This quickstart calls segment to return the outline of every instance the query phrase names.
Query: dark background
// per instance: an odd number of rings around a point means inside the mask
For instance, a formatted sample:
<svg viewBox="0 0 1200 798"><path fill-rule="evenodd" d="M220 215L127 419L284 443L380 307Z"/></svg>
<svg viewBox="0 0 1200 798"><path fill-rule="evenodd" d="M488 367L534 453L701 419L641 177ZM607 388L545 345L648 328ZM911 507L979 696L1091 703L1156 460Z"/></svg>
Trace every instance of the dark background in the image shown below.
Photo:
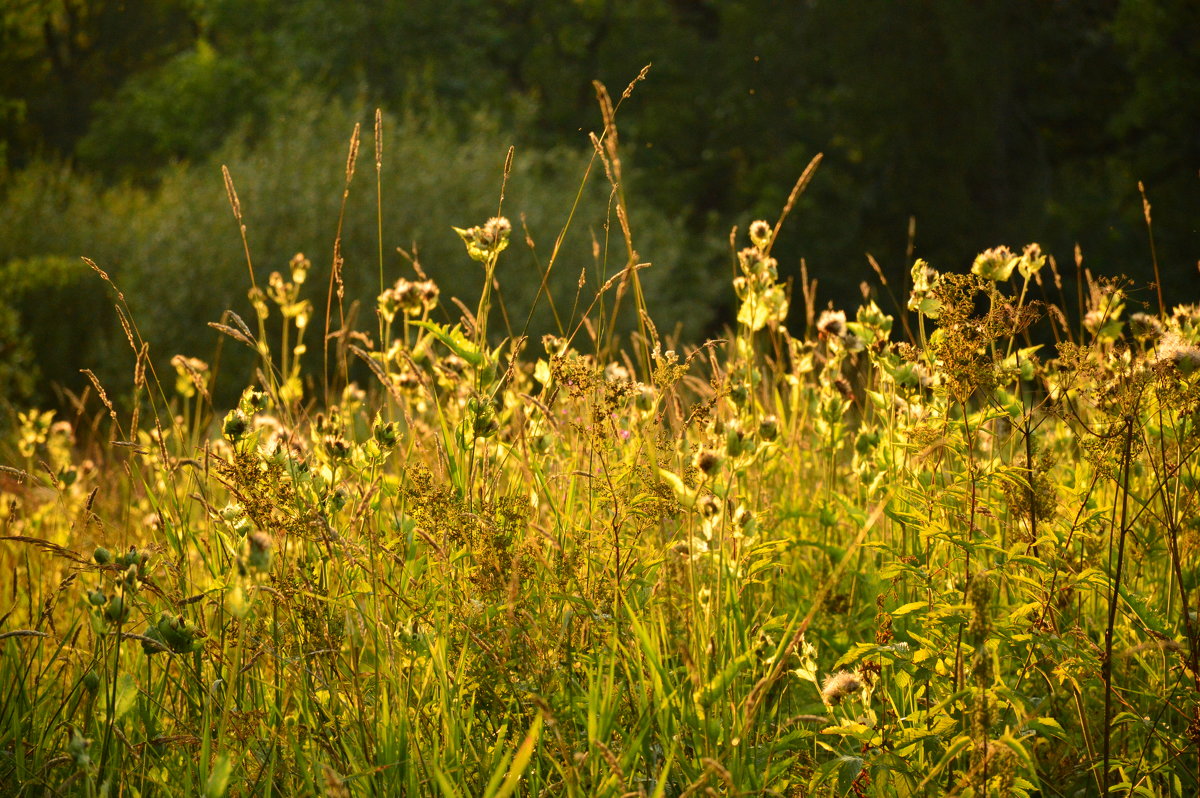
<svg viewBox="0 0 1200 798"><path fill-rule="evenodd" d="M344 175L346 143L355 121L365 127L343 244L350 294L369 301L378 288L372 114L384 109L384 242L387 282L408 273L394 247L418 244L423 265L448 294L477 298L479 278L448 226L478 224L495 212L504 153L514 143L518 157L505 207L519 231L499 275L515 312L527 307L555 237L565 222L591 149L585 134L601 127L591 80L602 79L616 96L648 62L654 65L618 115L636 248L645 261L651 310L694 340L731 320L729 229L758 217L775 220L797 175L818 151L826 159L775 248L783 277L798 277L801 257L819 282L820 299L853 309L872 253L902 296L909 248L939 269L963 271L982 248L1039 241L1073 284L1075 244L1094 273L1152 279L1150 249L1137 183L1143 181L1154 211L1154 234L1168 305L1198 299L1200 238L1200 4L1192 0L941 0L708 1L704 0L363 0L6 0L0 11L0 393L15 401L53 401L54 386L81 387L78 369L87 365L115 385L128 384L132 358L104 286L78 259L92 256L121 286L160 364L177 352L211 358L217 337L205 324L229 306L248 316L246 266L219 171L227 163L239 187L259 281L302 249L315 261L307 295L322 309ZM597 266L591 242L604 243L607 189L594 173L552 281L560 303L569 309L581 268L594 287L623 264L621 247ZM522 213L537 246L532 253L519 240ZM554 326L542 306L534 327ZM804 324L797 300L789 324Z"/></svg>

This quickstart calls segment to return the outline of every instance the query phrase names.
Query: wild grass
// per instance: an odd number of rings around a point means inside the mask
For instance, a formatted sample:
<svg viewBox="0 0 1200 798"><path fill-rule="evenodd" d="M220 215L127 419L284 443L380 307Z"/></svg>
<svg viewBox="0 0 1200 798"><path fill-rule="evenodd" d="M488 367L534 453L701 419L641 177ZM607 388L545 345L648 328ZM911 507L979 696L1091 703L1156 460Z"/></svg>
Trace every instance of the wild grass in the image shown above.
<svg viewBox="0 0 1200 798"><path fill-rule="evenodd" d="M606 123L589 170L611 184L610 226L596 242L596 286L563 307L539 290L558 332L532 342L503 302L506 281L549 281L558 246L543 248L537 274L506 269L515 232L501 205L493 218L457 230L482 282L475 307L442 297L434 270L384 275L381 235L377 319L347 312L336 255L328 286L312 286L305 256L250 290L251 321L229 311L214 327L255 354L256 372L233 409L213 405L215 365L181 355L160 375L122 298L123 333L136 357L132 410L120 409L97 380L98 413L83 407L73 423L36 409L21 415L13 462L1 471L0 560L8 577L0 634L0 783L13 795L644 796L755 795L1195 795L1198 787L1197 491L1200 402L1200 306L1133 311L1127 289L1087 277L1088 316L1068 322L1059 268L1036 247L986 250L964 275L916 262L897 306L885 312L870 293L855 314L819 309L807 277L799 300L780 279L771 245L817 162L800 178L780 219L731 234L731 281L740 309L729 336L687 349L658 332L639 283L645 269L623 193L614 103L600 90ZM1052 332L1058 347L1034 344L1031 331Z"/></svg>

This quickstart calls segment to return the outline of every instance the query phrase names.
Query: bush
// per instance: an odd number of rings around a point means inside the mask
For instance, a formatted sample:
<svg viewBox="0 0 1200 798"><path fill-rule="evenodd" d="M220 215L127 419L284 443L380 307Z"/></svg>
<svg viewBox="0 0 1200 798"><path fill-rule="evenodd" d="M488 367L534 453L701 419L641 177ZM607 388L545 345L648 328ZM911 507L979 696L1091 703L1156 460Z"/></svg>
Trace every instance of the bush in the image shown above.
<svg viewBox="0 0 1200 798"><path fill-rule="evenodd" d="M0 285L6 286L6 298L0 305L0 383L8 387L0 396L0 401L14 403L49 394L57 387L77 392L88 382L78 371L83 365L103 359L109 335L86 320L100 318L106 303L105 294L99 280L80 259L54 255L13 259L0 266Z"/></svg>

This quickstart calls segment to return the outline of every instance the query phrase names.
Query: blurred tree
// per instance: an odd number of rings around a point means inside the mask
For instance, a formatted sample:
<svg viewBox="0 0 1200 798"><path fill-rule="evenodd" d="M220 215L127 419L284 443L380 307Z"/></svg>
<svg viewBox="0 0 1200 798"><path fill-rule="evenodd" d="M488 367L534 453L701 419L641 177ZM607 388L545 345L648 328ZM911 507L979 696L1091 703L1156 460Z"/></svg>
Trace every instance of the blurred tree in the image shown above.
<svg viewBox="0 0 1200 798"><path fill-rule="evenodd" d="M128 78L160 66L193 42L196 31L185 0L141 0L133 4L121 0L7 0L0 9L0 131L8 147L8 157L19 165L44 150L67 154L87 128L95 102L109 97Z"/></svg>

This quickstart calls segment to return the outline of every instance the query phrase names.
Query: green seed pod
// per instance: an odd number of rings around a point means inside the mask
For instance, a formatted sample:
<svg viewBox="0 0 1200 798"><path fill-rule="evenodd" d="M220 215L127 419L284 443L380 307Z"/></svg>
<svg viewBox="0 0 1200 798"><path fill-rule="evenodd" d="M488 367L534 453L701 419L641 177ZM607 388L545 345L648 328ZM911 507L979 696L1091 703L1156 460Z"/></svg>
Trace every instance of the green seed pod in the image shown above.
<svg viewBox="0 0 1200 798"><path fill-rule="evenodd" d="M121 577L121 581L129 591L136 591L139 586L139 566L135 564L130 564Z"/></svg>
<svg viewBox="0 0 1200 798"><path fill-rule="evenodd" d="M197 639L199 630L181 615L172 616L164 613L154 627L156 633L153 638L162 642L173 652L182 654L197 650L201 645Z"/></svg>
<svg viewBox="0 0 1200 798"><path fill-rule="evenodd" d="M149 625L142 636L150 639L141 641L144 653L150 656L161 652L166 645L158 628L154 625ZM155 645L156 643L161 645Z"/></svg>
<svg viewBox="0 0 1200 798"><path fill-rule="evenodd" d="M384 449L389 449L395 446L399 437L399 428L397 422L384 422L377 420L374 426L373 432L373 436L377 443Z"/></svg>
<svg viewBox="0 0 1200 798"><path fill-rule="evenodd" d="M236 442L244 436L249 428L249 422L245 413L239 409L234 409L227 414L223 423L223 434L230 442Z"/></svg>
<svg viewBox="0 0 1200 798"><path fill-rule="evenodd" d="M747 401L749 397L749 386L744 382L740 381L730 386L729 397L732 402L738 406L743 406Z"/></svg>
<svg viewBox="0 0 1200 798"><path fill-rule="evenodd" d="M90 604L94 606L101 606L105 604L107 600L106 595L100 590L99 589L88 592L87 597Z"/></svg>
<svg viewBox="0 0 1200 798"><path fill-rule="evenodd" d="M103 547L97 547L93 554L93 558L96 563L102 565L106 565L113 559L110 551Z"/></svg>
<svg viewBox="0 0 1200 798"><path fill-rule="evenodd" d="M86 673L82 680L83 687L90 693L95 694L98 690L100 682L98 674L94 670Z"/></svg>
<svg viewBox="0 0 1200 798"><path fill-rule="evenodd" d="M104 612L105 617L109 620L117 623L121 623L128 618L130 612L121 595L114 595L109 600Z"/></svg>
<svg viewBox="0 0 1200 798"><path fill-rule="evenodd" d="M252 570L263 571L270 569L273 543L270 536L262 532L255 532L248 537L249 549L249 554L247 558L247 564Z"/></svg>

